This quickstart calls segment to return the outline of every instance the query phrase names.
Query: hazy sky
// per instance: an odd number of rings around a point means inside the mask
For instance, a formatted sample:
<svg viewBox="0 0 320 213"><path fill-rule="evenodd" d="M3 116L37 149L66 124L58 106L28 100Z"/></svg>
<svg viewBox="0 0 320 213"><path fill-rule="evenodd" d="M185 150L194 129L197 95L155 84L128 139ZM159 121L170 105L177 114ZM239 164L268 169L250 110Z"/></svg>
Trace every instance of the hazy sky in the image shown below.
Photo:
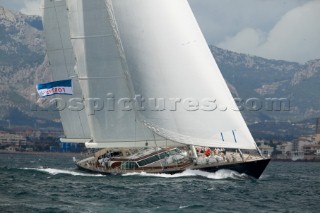
<svg viewBox="0 0 320 213"><path fill-rule="evenodd" d="M189 0L192 8L209 44L213 44L222 48L244 53L261 56L267 58L301 62L303 63L309 60L320 58L320 0ZM39 4L40 0L0 0L0 5L9 8L17 10L27 14L39 14Z"/></svg>

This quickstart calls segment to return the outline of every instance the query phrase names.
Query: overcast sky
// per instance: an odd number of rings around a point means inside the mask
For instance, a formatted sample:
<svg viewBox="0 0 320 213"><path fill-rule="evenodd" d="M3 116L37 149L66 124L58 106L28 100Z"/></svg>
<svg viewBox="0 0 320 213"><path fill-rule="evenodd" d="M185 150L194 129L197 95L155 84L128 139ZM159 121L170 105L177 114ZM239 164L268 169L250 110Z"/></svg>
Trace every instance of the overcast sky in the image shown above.
<svg viewBox="0 0 320 213"><path fill-rule="evenodd" d="M238 52L246 53L272 59L279 59L303 63L309 60L316 59L320 59L320 0L189 0L191 6L209 44L212 44L222 48ZM0 0L0 5L8 8L17 10L27 14L39 14L39 4L40 0Z"/></svg>

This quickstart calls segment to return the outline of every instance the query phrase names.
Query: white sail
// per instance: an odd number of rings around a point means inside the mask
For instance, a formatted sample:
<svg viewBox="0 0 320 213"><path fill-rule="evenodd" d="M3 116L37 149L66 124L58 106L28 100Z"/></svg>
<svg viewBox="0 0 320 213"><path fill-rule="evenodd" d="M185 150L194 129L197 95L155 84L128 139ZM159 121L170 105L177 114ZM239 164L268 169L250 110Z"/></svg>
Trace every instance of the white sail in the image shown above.
<svg viewBox="0 0 320 213"><path fill-rule="evenodd" d="M155 132L164 137L177 142L204 146L249 149L256 149L256 145L237 107L214 59L211 54L203 35L195 19L187 0L116 0L112 1L129 72L131 76L135 93L147 98L166 98L166 109L161 111L154 111L150 110L140 111L138 119ZM216 99L217 109L210 111L200 109L196 110L197 103L190 104L190 100L204 103L206 107L214 102L208 104L207 99ZM177 109L172 108L169 98L185 100L177 104Z"/></svg>
<svg viewBox="0 0 320 213"><path fill-rule="evenodd" d="M104 0L96 0L92 1L84 0L67 0L67 5L69 13L69 23L72 43L76 58L78 75L85 99L89 125L93 139L91 143L86 143L86 146L92 148L117 147L162 146L177 145L168 140L159 136L144 126L141 122L137 122L136 118L136 114L134 110L127 110L119 108L118 101L123 98L132 98L132 93L130 89L128 77L126 73L126 64L125 59L122 53L121 42L118 37L112 10Z"/></svg>
<svg viewBox="0 0 320 213"><path fill-rule="evenodd" d="M70 99L77 97L80 101L83 97L82 92L74 70L75 63L75 59L70 39L70 32L69 28L66 4L65 0L58 1L44 0L42 4L43 19L45 38L47 49L47 53L50 64L50 68L54 81L60 80L71 79L73 80L73 88L74 94L71 96L65 96L59 95L58 97L62 99L66 107L60 112L61 119L66 139L61 139L67 142L85 142L90 141L91 135L86 114L83 110L77 111L73 111L68 108Z"/></svg>

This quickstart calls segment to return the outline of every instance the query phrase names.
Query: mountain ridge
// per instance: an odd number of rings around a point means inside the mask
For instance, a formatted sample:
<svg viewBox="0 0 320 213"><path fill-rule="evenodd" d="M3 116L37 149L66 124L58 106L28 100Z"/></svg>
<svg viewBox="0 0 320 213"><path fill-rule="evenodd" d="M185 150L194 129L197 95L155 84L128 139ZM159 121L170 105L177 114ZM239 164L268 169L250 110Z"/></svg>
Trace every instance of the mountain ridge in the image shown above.
<svg viewBox="0 0 320 213"><path fill-rule="evenodd" d="M30 107L35 100L32 95L35 91L36 82L50 80L50 73L48 67L48 63L45 56L45 45L41 29L37 23L41 22L41 18L37 16L29 16L0 7L0 70L1 75L0 82L0 95L1 99L0 108L0 126L6 126L9 119L12 125L23 125L32 126L37 121L42 122L57 116L50 113L47 115L42 112L35 112L31 111Z"/></svg>
<svg viewBox="0 0 320 213"><path fill-rule="evenodd" d="M297 120L306 119L320 116L320 95L318 91L320 91L320 85L316 82L320 82L320 59L311 60L303 64L293 62L289 62L281 60L272 60L240 53L236 53L216 47L209 46L220 68L223 75L228 82L236 88L240 97L246 100L250 98L258 98L262 100L269 98L287 98L290 102L290 111L281 113L281 115L277 112L263 112L264 115L274 120L289 120L287 119ZM257 117L260 112L250 112L250 116L248 112L243 114L248 117ZM256 119L248 119L253 122Z"/></svg>
<svg viewBox="0 0 320 213"><path fill-rule="evenodd" d="M233 94L238 97L245 100L252 98L256 98L264 101L269 98L285 98L290 99L291 111L271 111L261 110L257 111L251 110L245 110L242 112L245 118L248 123L262 122L266 120L301 120L320 116L320 87L318 83L320 80L320 59L312 60L304 64L279 60L272 60L240 53L237 53L210 45L210 49L214 56L217 63ZM48 68L49 63L45 55L45 46L40 17L23 15L0 7L0 35L2 36L0 42L0 95L1 99L0 108L0 125L7 125L7 120L12 120L12 124L32 125L30 123L40 120L40 122L49 122L58 120L58 112L31 112L30 107L35 101L31 94L35 93L35 85L40 82L51 81L51 75ZM16 115L22 115L19 117L30 119L24 124Z"/></svg>

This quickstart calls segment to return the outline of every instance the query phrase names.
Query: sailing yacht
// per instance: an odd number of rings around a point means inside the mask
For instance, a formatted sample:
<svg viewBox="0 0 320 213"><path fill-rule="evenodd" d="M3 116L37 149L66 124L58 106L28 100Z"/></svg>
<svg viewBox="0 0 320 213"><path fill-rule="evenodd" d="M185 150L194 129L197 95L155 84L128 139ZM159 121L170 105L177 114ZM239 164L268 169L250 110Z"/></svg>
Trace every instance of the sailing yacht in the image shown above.
<svg viewBox="0 0 320 213"><path fill-rule="evenodd" d="M61 141L68 143L84 143L86 147L99 150L91 156L76 161L76 165L83 170L105 174L115 173L120 174L133 172L164 173L174 174L190 169L214 172L220 169L230 169L256 178L260 177L270 160L262 156L243 118L236 105L224 79L211 53L187 0L43 0L43 19L48 58L54 82L71 78L73 87L73 95L57 95L68 106L60 114L65 136Z"/></svg>

